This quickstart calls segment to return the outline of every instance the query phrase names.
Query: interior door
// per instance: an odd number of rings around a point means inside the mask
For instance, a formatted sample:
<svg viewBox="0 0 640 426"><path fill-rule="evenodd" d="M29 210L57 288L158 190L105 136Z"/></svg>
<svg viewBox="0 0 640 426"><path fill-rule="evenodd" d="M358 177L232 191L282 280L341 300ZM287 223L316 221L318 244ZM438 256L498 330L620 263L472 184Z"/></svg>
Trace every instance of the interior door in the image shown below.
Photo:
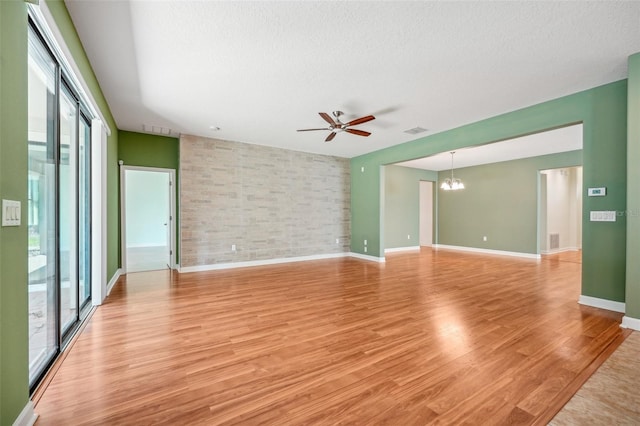
<svg viewBox="0 0 640 426"><path fill-rule="evenodd" d="M171 267L170 255L171 251L171 193L170 172L136 169L131 170L125 170L125 210L124 214L125 224L125 262L127 273L165 269Z"/></svg>

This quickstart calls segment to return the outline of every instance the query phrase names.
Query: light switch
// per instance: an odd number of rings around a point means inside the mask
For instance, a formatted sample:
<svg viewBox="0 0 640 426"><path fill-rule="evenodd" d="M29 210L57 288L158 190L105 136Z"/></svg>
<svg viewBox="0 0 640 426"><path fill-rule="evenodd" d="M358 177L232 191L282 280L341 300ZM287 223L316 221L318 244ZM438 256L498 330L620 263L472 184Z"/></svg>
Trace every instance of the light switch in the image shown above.
<svg viewBox="0 0 640 426"><path fill-rule="evenodd" d="M21 222L21 205L20 201L8 200L2 199L2 226L20 226Z"/></svg>

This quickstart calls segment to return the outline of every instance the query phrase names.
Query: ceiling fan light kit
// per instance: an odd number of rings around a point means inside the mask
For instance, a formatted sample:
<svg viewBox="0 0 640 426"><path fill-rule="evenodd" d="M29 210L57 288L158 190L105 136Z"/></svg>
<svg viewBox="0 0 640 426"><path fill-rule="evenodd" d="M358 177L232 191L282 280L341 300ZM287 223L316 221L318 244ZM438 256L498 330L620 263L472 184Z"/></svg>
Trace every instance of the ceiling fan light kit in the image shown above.
<svg viewBox="0 0 640 426"><path fill-rule="evenodd" d="M352 129L351 126L362 124L375 119L373 115L364 116L354 120L345 123L340 120L340 116L345 114L341 111L333 111L332 113L335 119L328 114L323 112L318 113L329 125L329 127L325 128L301 129L297 130L298 132L307 131L329 130L331 132L324 141L328 142L334 139L337 133L344 132L350 133L355 135L367 137L372 133L357 129Z"/></svg>
<svg viewBox="0 0 640 426"><path fill-rule="evenodd" d="M444 180L441 186L441 189L446 190L457 190L464 189L464 185L460 179L454 178L453 171L453 156L455 153L455 151L450 152L451 156L451 177Z"/></svg>

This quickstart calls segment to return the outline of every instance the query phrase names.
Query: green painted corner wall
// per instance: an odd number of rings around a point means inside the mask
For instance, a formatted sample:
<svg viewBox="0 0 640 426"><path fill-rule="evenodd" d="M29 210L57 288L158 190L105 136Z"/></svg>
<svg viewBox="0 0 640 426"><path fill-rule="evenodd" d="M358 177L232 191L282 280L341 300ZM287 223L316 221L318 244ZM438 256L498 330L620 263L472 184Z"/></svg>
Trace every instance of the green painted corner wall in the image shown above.
<svg viewBox="0 0 640 426"><path fill-rule="evenodd" d="M120 211L119 206L119 177L118 154L118 133L115 129L113 134L108 138L107 149L107 192L106 196L107 202L107 277L107 281L111 280L116 274L121 265L120 260L120 243L119 220Z"/></svg>
<svg viewBox="0 0 640 426"><path fill-rule="evenodd" d="M420 180L437 182L437 172L399 166L385 166L384 205L384 249L416 246L420 246L419 207L420 198L419 189Z"/></svg>
<svg viewBox="0 0 640 426"><path fill-rule="evenodd" d="M627 115L628 119L627 134L628 143L627 162L627 205L626 216L627 220L626 275L626 316L640 320L640 167L637 166L640 162L640 52L629 57L628 70L628 106Z"/></svg>
<svg viewBox="0 0 640 426"><path fill-rule="evenodd" d="M118 138L118 159L123 161L125 165L163 168L174 169L176 173L176 182L174 182L176 206L176 218L175 222L177 239L176 244L176 258L179 263L179 190L179 139L175 138L156 135L152 135L120 130Z"/></svg>
<svg viewBox="0 0 640 426"><path fill-rule="evenodd" d="M171 137L152 135L134 132L119 130L119 136L118 155L119 160L123 160L125 165L166 168L171 169L179 169L179 139Z"/></svg>
<svg viewBox="0 0 640 426"><path fill-rule="evenodd" d="M381 196L380 189L384 175L381 164L375 161L356 161L352 159L350 163L351 191L351 251L377 257L382 257L381 253L384 249L381 244L381 214L384 210L381 204L384 200ZM364 243L367 239L366 251Z"/></svg>
<svg viewBox="0 0 640 426"><path fill-rule="evenodd" d="M583 166L583 187L607 187L607 197L588 197L585 188L583 194L583 234L582 295L620 302L625 302L626 225L626 217L618 214L616 223L606 222L589 222L589 211L612 210L623 213L626 209L627 92L627 80L613 84L599 87L589 90L590 103L584 123Z"/></svg>
<svg viewBox="0 0 640 426"><path fill-rule="evenodd" d="M367 254L382 257L384 253L380 243L383 230L380 223L381 211L381 166L451 150L503 140L577 123L583 122L583 176L584 186L607 186L610 195L599 200L585 198L583 203L583 269L582 292L586 295L616 301L625 301L625 270L626 220L622 219L613 224L593 223L587 220L589 210L608 210L625 211L626 205L626 158L626 137L627 81L623 80L542 103L381 150L351 159L352 181L352 252L364 253L361 240L367 237L369 250Z"/></svg>
<svg viewBox="0 0 640 426"><path fill-rule="evenodd" d="M19 200L22 204L22 225L18 227L0 227L0 425L11 425L28 402L29 395L28 378L28 339L27 246L27 208L27 158L27 13L25 3L21 0L0 1L0 195L2 199Z"/></svg>
<svg viewBox="0 0 640 426"><path fill-rule="evenodd" d="M438 213L439 221L439 244L534 254L538 253L538 178L540 170L582 165L582 150L522 159L464 168L455 169L455 177L461 179L465 185L465 189L461 191L439 191ZM449 176L450 171L441 171L439 182ZM482 236L487 236L487 242L483 241Z"/></svg>

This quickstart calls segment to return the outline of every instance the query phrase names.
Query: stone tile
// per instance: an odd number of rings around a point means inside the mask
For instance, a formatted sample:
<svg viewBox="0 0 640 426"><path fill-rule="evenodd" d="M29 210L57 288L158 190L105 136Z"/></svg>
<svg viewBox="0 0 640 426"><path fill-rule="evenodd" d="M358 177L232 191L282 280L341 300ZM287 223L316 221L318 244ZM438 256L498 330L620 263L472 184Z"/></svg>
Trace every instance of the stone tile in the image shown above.
<svg viewBox="0 0 640 426"><path fill-rule="evenodd" d="M180 171L181 267L230 262L345 252L350 248L350 167L347 159L186 135L180 139ZM237 252L231 252L231 244L236 244Z"/></svg>

